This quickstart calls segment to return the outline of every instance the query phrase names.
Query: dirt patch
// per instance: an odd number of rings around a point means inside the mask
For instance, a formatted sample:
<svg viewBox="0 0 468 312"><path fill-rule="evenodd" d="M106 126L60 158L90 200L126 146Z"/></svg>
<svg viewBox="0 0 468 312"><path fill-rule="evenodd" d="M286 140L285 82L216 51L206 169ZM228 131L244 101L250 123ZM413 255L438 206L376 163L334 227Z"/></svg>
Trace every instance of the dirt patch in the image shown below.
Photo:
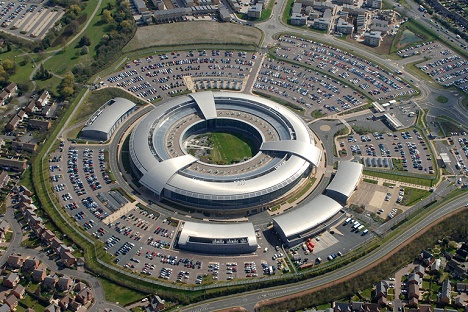
<svg viewBox="0 0 468 312"><path fill-rule="evenodd" d="M330 131L331 129L331 127L327 125L322 125L321 127L320 125L320 130L323 131Z"/></svg>
<svg viewBox="0 0 468 312"><path fill-rule="evenodd" d="M127 52L155 46L174 46L195 45L201 47L206 44L213 44L253 46L258 46L262 38L262 34L260 30L254 27L245 26L231 23L220 23L209 21L189 21L185 22L157 25L153 25L145 27L139 27L131 41L124 47L123 52Z"/></svg>

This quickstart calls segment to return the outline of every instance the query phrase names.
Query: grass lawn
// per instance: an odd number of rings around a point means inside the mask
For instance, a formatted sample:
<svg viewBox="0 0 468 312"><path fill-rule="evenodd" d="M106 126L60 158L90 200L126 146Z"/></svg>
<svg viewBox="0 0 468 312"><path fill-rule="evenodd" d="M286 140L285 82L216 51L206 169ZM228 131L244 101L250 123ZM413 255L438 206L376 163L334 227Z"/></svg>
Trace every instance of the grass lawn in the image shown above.
<svg viewBox="0 0 468 312"><path fill-rule="evenodd" d="M436 100L437 101L441 103L447 103L449 101L447 97L441 95L437 97Z"/></svg>
<svg viewBox="0 0 468 312"><path fill-rule="evenodd" d="M319 110L315 110L311 112L311 117L316 118L320 118L325 116L327 115L323 113L321 109L317 109Z"/></svg>
<svg viewBox="0 0 468 312"><path fill-rule="evenodd" d="M53 77L47 80L36 80L37 88L38 89L46 89L55 94L57 93L57 87L58 87L62 80L59 78L55 76L51 76Z"/></svg>
<svg viewBox="0 0 468 312"><path fill-rule="evenodd" d="M44 64L44 68L50 70L55 74L62 75L70 71L75 64L82 62L90 62L90 58L95 55L95 48L105 33L106 28L107 26L100 23L101 17L100 12L103 8L107 7L108 3L116 3L112 0L102 0L101 6L96 15L82 35L80 36L62 51L58 53ZM91 44L89 47L90 55L77 56L81 48L75 48L80 39L85 35L91 39ZM89 0L84 11L88 17L92 14L98 2L97 0ZM59 47L55 47L52 49L56 49Z"/></svg>
<svg viewBox="0 0 468 312"><path fill-rule="evenodd" d="M179 46L179 49L184 49L184 45L193 45L201 47L211 44L234 45L244 46L254 48L258 46L262 38L262 33L258 28L230 23L217 23L209 21L193 21L195 22L174 23L148 26L138 28L135 35L123 49L124 53L152 47L165 46ZM157 32L158 36L154 35Z"/></svg>
<svg viewBox="0 0 468 312"><path fill-rule="evenodd" d="M213 149L210 155L211 160L215 163L222 163L231 164L240 161L245 158L249 158L252 157L254 148L253 144L249 140L249 139L239 134L222 132L212 132L211 135L211 140L213 144Z"/></svg>
<svg viewBox="0 0 468 312"><path fill-rule="evenodd" d="M364 177L363 181L367 183L374 184L378 184L378 181L370 179L365 179Z"/></svg>
<svg viewBox="0 0 468 312"><path fill-rule="evenodd" d="M302 196L307 192L308 192L314 183L315 183L316 179L315 177L311 178L310 179L310 180L304 188L299 192L287 201L289 202L287 203L292 203Z"/></svg>
<svg viewBox="0 0 468 312"><path fill-rule="evenodd" d="M410 176L395 174L391 172L386 173L367 169L364 169L364 174L367 175L378 177L391 180L409 183L418 185L431 187L433 182L432 183L433 180L426 177L422 175L414 174Z"/></svg>
<svg viewBox="0 0 468 312"><path fill-rule="evenodd" d="M411 206L431 194L431 192L425 190L410 188L405 188L405 195L404 195L402 203L406 206Z"/></svg>
<svg viewBox="0 0 468 312"><path fill-rule="evenodd" d="M145 104L144 102L129 93L117 88L106 88L98 90L92 91L89 96L85 99L78 112L74 115L73 119L70 123L71 126L79 122L84 121L90 117L96 110L112 98L119 97L125 98L132 101L138 105ZM75 131L68 136L79 135Z"/></svg>
<svg viewBox="0 0 468 312"><path fill-rule="evenodd" d="M135 291L128 288L117 285L105 279L101 278L100 277L100 281L103 287L105 294L105 299L110 302L118 302L120 305L124 306L132 302L140 300L146 296L146 294Z"/></svg>
<svg viewBox="0 0 468 312"><path fill-rule="evenodd" d="M29 237L29 238L21 242L21 247L28 248L32 248L32 249L37 247L41 245L39 238L35 237Z"/></svg>

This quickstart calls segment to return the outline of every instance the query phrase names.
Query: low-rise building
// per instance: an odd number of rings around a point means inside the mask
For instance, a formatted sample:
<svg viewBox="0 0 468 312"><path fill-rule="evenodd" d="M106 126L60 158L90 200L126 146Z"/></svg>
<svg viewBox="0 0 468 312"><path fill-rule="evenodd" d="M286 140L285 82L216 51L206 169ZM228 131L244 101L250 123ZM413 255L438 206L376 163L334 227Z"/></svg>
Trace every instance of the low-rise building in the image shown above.
<svg viewBox="0 0 468 312"><path fill-rule="evenodd" d="M371 32L366 32L364 35L364 44L365 44L372 47L377 47L380 45L381 37L381 33L378 31L369 31Z"/></svg>
<svg viewBox="0 0 468 312"><path fill-rule="evenodd" d="M51 125L51 123L49 120L31 119L28 121L28 125L30 129L46 130L50 129Z"/></svg>
<svg viewBox="0 0 468 312"><path fill-rule="evenodd" d="M262 12L262 8L263 9L261 4L257 3L258 4L253 5L248 8L247 16L250 18L260 18Z"/></svg>
<svg viewBox="0 0 468 312"><path fill-rule="evenodd" d="M46 89L39 97L36 101L36 106L40 108L43 107L48 104L50 98L50 94L49 93Z"/></svg>
<svg viewBox="0 0 468 312"><path fill-rule="evenodd" d="M344 34L352 34L354 27L351 23L349 23L342 18L339 18L336 25L336 31L341 33Z"/></svg>
<svg viewBox="0 0 468 312"><path fill-rule="evenodd" d="M298 26L302 26L306 25L307 21L307 18L304 16L300 14L294 13L295 14L291 14L290 23L291 25Z"/></svg>
<svg viewBox="0 0 468 312"><path fill-rule="evenodd" d="M16 273L12 273L14 272L10 273L4 277L2 285L8 288L14 288L18 283L20 279L19 275Z"/></svg>
<svg viewBox="0 0 468 312"><path fill-rule="evenodd" d="M442 290L440 294L439 301L441 303L446 304L450 304L451 302L451 292L452 288L449 279L445 279L442 285Z"/></svg>

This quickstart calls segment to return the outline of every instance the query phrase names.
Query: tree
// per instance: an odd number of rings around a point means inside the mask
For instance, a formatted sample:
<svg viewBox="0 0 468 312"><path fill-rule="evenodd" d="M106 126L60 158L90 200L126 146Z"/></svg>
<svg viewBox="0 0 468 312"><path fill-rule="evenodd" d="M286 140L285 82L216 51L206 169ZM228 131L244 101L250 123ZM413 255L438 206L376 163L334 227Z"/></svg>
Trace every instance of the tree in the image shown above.
<svg viewBox="0 0 468 312"><path fill-rule="evenodd" d="M3 59L2 65L5 71L6 71L11 75L15 73L16 71L16 64L13 60L9 59L5 59L4 61Z"/></svg>
<svg viewBox="0 0 468 312"><path fill-rule="evenodd" d="M87 46L83 46L81 49L80 53L82 54L80 55L85 55L89 53L89 47Z"/></svg>
<svg viewBox="0 0 468 312"><path fill-rule="evenodd" d="M66 86L62 88L61 88L59 92L60 94L63 98L67 98L71 96L74 92L74 88L70 86Z"/></svg>
<svg viewBox="0 0 468 312"><path fill-rule="evenodd" d="M89 37L85 36L83 36L80 40L78 44L78 47L89 46L91 45L91 39Z"/></svg>
<svg viewBox="0 0 468 312"><path fill-rule="evenodd" d="M111 11L104 9L102 13L102 15L101 19L103 23L109 24L113 22L114 20L111 14Z"/></svg>

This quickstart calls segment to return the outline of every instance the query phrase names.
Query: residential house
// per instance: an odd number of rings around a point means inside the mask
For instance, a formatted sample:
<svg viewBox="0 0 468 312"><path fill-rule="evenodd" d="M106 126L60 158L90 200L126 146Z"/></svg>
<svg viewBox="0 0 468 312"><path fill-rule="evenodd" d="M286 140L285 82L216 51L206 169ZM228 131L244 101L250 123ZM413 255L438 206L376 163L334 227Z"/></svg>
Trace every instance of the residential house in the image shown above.
<svg viewBox="0 0 468 312"><path fill-rule="evenodd" d="M73 300L73 298L69 295L68 294L62 298L59 302L58 304L65 312L68 309L69 305Z"/></svg>
<svg viewBox="0 0 468 312"><path fill-rule="evenodd" d="M7 92L11 94L16 93L18 89L16 83L13 82L11 83L3 89Z"/></svg>
<svg viewBox="0 0 468 312"><path fill-rule="evenodd" d="M32 143L17 141L12 141L11 144L11 148L16 151L19 152L24 151L28 152L33 153L35 152L37 148L37 144L36 143Z"/></svg>
<svg viewBox="0 0 468 312"><path fill-rule="evenodd" d="M24 295L25 291L25 287L20 284L18 284L13 288L12 293L14 295L19 299L22 299Z"/></svg>
<svg viewBox="0 0 468 312"><path fill-rule="evenodd" d="M418 257L419 261L424 262L422 263L426 266L430 266L435 260L435 258L432 253L429 252L425 250L423 250L419 255Z"/></svg>
<svg viewBox="0 0 468 312"><path fill-rule="evenodd" d="M20 197L20 201L23 202L30 204L32 203L32 200L30 196L25 194L21 194Z"/></svg>
<svg viewBox="0 0 468 312"><path fill-rule="evenodd" d="M420 304L419 307L419 312L435 312L431 305L429 304Z"/></svg>
<svg viewBox="0 0 468 312"><path fill-rule="evenodd" d="M87 303L92 301L94 298L94 296L92 290L88 287L84 289L83 289L76 295L75 300L83 305L87 304Z"/></svg>
<svg viewBox="0 0 468 312"><path fill-rule="evenodd" d="M413 297L409 299L408 302L408 307L418 308L416 307L418 307L419 300L417 299L419 298Z"/></svg>
<svg viewBox="0 0 468 312"><path fill-rule="evenodd" d="M463 307L465 306L465 302L463 297L462 296L458 296L454 298L454 302L455 306Z"/></svg>
<svg viewBox="0 0 468 312"><path fill-rule="evenodd" d="M42 287L47 290L51 290L51 289L55 288L56 284L58 281L58 277L56 276L46 276L41 284Z"/></svg>
<svg viewBox="0 0 468 312"><path fill-rule="evenodd" d="M68 292L72 286L73 285L73 281L70 277L64 276L58 280L58 281L56 285L57 290L61 291L62 292Z"/></svg>
<svg viewBox="0 0 468 312"><path fill-rule="evenodd" d="M425 273L425 268L423 266L419 265L417 265L414 270L414 273L419 275L422 279Z"/></svg>
<svg viewBox="0 0 468 312"><path fill-rule="evenodd" d="M32 273L31 277L33 281L34 282L38 283L44 281L45 277L46 279L47 274L45 269L35 269Z"/></svg>
<svg viewBox="0 0 468 312"><path fill-rule="evenodd" d="M32 228L35 233L37 237L41 237L41 234L46 230L45 226L41 223L42 224L36 224L32 226Z"/></svg>
<svg viewBox="0 0 468 312"><path fill-rule="evenodd" d="M54 303L53 303L47 307L44 311L45 312L61 312L61 310L59 306Z"/></svg>
<svg viewBox="0 0 468 312"><path fill-rule="evenodd" d="M30 129L47 130L50 129L51 125L51 123L49 120L31 119L30 119L28 123Z"/></svg>
<svg viewBox="0 0 468 312"><path fill-rule="evenodd" d="M64 265L68 267L69 267L73 266L76 262L76 258L69 252L68 251L61 254L61 260Z"/></svg>
<svg viewBox="0 0 468 312"><path fill-rule="evenodd" d="M457 292L468 292L468 284L466 283L457 283L456 286Z"/></svg>
<svg viewBox="0 0 468 312"><path fill-rule="evenodd" d="M31 258L26 260L25 260L23 264L22 269L25 272L31 272L35 270L39 267L40 263L40 260L35 258Z"/></svg>
<svg viewBox="0 0 468 312"><path fill-rule="evenodd" d="M13 159L5 158L0 157L0 168L7 170L16 171L23 171L27 168L27 164L26 160Z"/></svg>
<svg viewBox="0 0 468 312"><path fill-rule="evenodd" d="M419 299L420 297L420 290L418 285L416 284L410 284L408 287L408 298L414 298Z"/></svg>
<svg viewBox="0 0 468 312"><path fill-rule="evenodd" d="M50 95L48 91L47 90L43 92L36 101L36 106L38 107L42 107L46 105L47 105L49 98L50 100Z"/></svg>
<svg viewBox="0 0 468 312"><path fill-rule="evenodd" d="M368 302L364 303L364 311L367 312L380 312L380 308L379 304L373 303L366 303Z"/></svg>
<svg viewBox="0 0 468 312"><path fill-rule="evenodd" d="M379 299L382 297L387 297L388 286L386 282L385 281L381 281L376 284L375 297L375 299Z"/></svg>
<svg viewBox="0 0 468 312"><path fill-rule="evenodd" d="M68 308L72 311L81 311L82 305L82 304L74 300L73 300L69 303Z"/></svg>
<svg viewBox="0 0 468 312"><path fill-rule="evenodd" d="M164 310L165 308L165 301L163 300L158 296L156 295L154 295L150 297L149 302L149 304L146 308L145 306L145 311L151 312L155 312Z"/></svg>
<svg viewBox="0 0 468 312"><path fill-rule="evenodd" d="M24 185L20 185L19 189L20 191L21 192L26 195L31 196L34 194L25 186Z"/></svg>
<svg viewBox="0 0 468 312"><path fill-rule="evenodd" d="M52 237L51 243L51 247L53 248L56 253L58 253L60 247L63 243L59 238L55 237L53 239Z"/></svg>
<svg viewBox="0 0 468 312"><path fill-rule="evenodd" d="M10 312L10 307L6 304L0 304L0 312Z"/></svg>
<svg viewBox="0 0 468 312"><path fill-rule="evenodd" d="M8 99L12 96L7 92L4 89L1 93L0 91L0 106L2 106L6 104Z"/></svg>
<svg viewBox="0 0 468 312"><path fill-rule="evenodd" d="M12 294L6 298L4 302L5 303L9 306L11 311L14 311L16 308L18 304L18 300L16 296Z"/></svg>
<svg viewBox="0 0 468 312"><path fill-rule="evenodd" d="M0 188L2 188L6 186L7 186L8 182L10 181L10 177L7 172L3 170L0 175Z"/></svg>
<svg viewBox="0 0 468 312"><path fill-rule="evenodd" d="M19 274L11 272L13 273L10 273L4 277L2 285L8 288L13 288L17 285L20 280Z"/></svg>
<svg viewBox="0 0 468 312"><path fill-rule="evenodd" d="M412 273L410 274L409 275L407 281L408 284L415 284L419 285L421 282L421 278L418 274Z"/></svg>
<svg viewBox="0 0 468 312"><path fill-rule="evenodd" d="M32 114L34 111L35 113L36 107L35 100L33 98L33 101L32 99L24 109L27 112L25 113Z"/></svg>
<svg viewBox="0 0 468 312"><path fill-rule="evenodd" d="M449 304L451 303L451 289L452 289L449 278L443 281L442 287L442 291L440 295L439 300L440 303Z"/></svg>
<svg viewBox="0 0 468 312"><path fill-rule="evenodd" d="M336 312L352 312L351 307L351 305L347 302L333 302L333 311ZM151 299L150 297L150 303L151 301L152 297Z"/></svg>
<svg viewBox="0 0 468 312"><path fill-rule="evenodd" d="M430 267L430 272L431 274L435 274L439 272L441 264L441 260L440 259L436 259L432 264Z"/></svg>
<svg viewBox="0 0 468 312"><path fill-rule="evenodd" d="M52 240L55 238L55 234L51 231L47 229L42 233L41 237L42 241L43 241L47 244L51 244Z"/></svg>
<svg viewBox="0 0 468 312"><path fill-rule="evenodd" d="M85 289L89 287L84 283L80 281L76 283L75 282L74 291L77 293L84 289Z"/></svg>
<svg viewBox="0 0 468 312"><path fill-rule="evenodd" d="M6 131L14 131L18 125L21 121L21 119L18 115L14 115L5 126ZM0 104L1 102L1 96L0 98Z"/></svg>
<svg viewBox="0 0 468 312"><path fill-rule="evenodd" d="M9 256L7 260L7 266L12 269L19 269L23 265L24 259L23 257L15 254L13 254Z"/></svg>
<svg viewBox="0 0 468 312"><path fill-rule="evenodd" d="M468 277L468 266L455 260L451 260L447 263L446 270L447 270L451 271L452 275L456 278L464 279Z"/></svg>

